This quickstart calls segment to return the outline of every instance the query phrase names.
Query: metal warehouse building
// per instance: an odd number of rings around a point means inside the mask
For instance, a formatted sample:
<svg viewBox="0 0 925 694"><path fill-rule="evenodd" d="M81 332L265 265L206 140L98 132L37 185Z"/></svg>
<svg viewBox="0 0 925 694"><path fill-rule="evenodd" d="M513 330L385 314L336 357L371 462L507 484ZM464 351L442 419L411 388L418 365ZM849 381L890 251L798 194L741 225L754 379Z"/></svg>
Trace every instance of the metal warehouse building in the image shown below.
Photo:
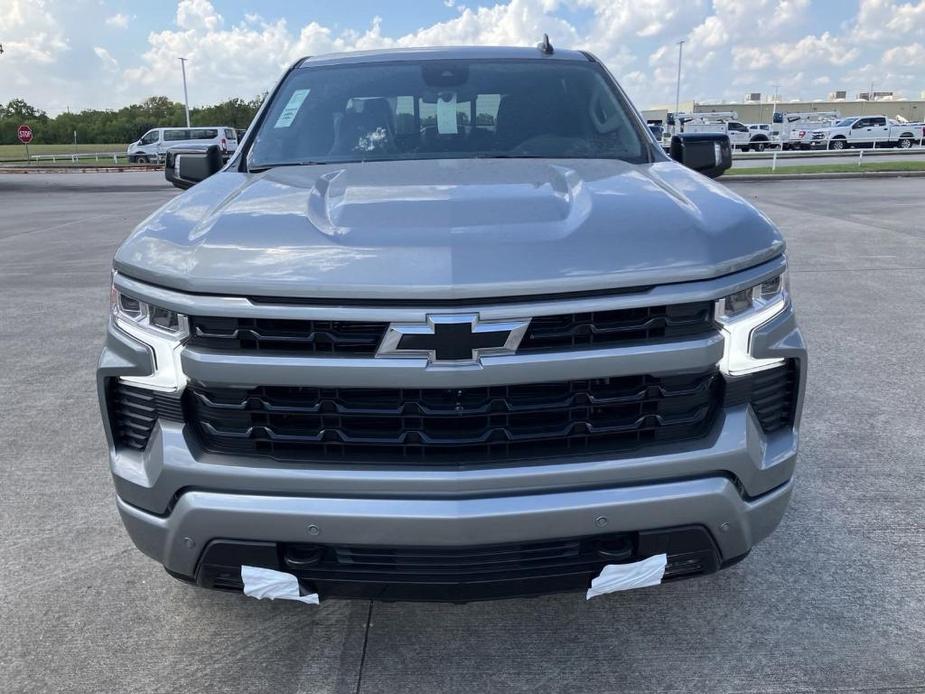
<svg viewBox="0 0 925 694"><path fill-rule="evenodd" d="M775 111L784 112L838 111L843 116L866 115L884 115L890 118L902 117L912 122L925 122L925 99L915 100L834 100L762 102L717 103L681 102L680 112L736 111L742 123L767 123L771 121L771 114ZM674 111L674 104L641 110L647 120L665 120L668 112Z"/></svg>

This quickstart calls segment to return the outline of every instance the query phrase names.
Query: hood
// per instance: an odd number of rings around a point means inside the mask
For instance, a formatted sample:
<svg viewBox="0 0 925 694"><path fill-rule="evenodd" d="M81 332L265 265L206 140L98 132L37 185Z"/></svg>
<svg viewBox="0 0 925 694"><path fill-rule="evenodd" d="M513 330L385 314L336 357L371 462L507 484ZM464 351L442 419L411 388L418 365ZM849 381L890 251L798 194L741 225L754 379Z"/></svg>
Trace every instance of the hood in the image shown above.
<svg viewBox="0 0 925 694"><path fill-rule="evenodd" d="M238 295L351 299L455 299L602 290L711 278L755 265L781 254L785 243L770 221L729 189L670 161L639 165L614 160L456 159L287 167L256 174L221 172L178 196L141 224L116 253L115 269L139 279L185 291Z"/></svg>

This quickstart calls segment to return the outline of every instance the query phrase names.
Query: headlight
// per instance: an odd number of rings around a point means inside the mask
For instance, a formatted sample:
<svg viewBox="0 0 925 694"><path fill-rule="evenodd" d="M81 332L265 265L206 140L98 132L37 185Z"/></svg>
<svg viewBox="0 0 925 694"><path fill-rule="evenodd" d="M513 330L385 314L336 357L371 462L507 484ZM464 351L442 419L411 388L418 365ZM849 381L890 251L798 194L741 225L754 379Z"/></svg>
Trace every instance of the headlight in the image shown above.
<svg viewBox="0 0 925 694"><path fill-rule="evenodd" d="M754 329L765 323L785 309L789 296L789 286L786 272L721 299L716 302L716 318L720 325L725 338L724 353L719 367L723 373L733 376L742 375L778 366L784 362L784 358L756 358L751 355L751 339Z"/></svg>
<svg viewBox="0 0 925 694"><path fill-rule="evenodd" d="M120 291L113 285L111 292L111 308L112 314L122 328L127 323L156 335L161 335L181 340L188 336L188 320L185 316L174 311L151 304L125 294Z"/></svg>
<svg viewBox="0 0 925 694"><path fill-rule="evenodd" d="M155 364L153 373L145 376L121 376L120 380L157 390L172 392L181 390L186 385L186 377L182 370L180 355L184 342L189 335L189 324L187 316L125 294L113 284L111 291L111 314L116 327L152 349Z"/></svg>

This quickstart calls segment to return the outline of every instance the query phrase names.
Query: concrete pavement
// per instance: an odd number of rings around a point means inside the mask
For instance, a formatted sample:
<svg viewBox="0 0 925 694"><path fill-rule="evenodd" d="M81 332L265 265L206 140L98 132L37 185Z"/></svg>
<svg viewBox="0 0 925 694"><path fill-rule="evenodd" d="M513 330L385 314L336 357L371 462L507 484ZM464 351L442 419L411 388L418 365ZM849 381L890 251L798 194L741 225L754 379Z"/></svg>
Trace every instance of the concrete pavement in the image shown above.
<svg viewBox="0 0 925 694"><path fill-rule="evenodd" d="M466 605L394 604L331 601L313 609L300 604L259 602L236 595L198 590L176 582L132 546L117 520L92 375L106 322L110 260L116 247L138 221L176 193L154 173L0 177L0 454L0 691L5 692L437 692L660 692L925 691L925 460L925 369L921 367L925 327L925 205L919 180L728 183L772 217L787 236L799 319L812 351L800 463L793 502L781 527L743 563L714 576L585 601L580 594Z"/></svg>

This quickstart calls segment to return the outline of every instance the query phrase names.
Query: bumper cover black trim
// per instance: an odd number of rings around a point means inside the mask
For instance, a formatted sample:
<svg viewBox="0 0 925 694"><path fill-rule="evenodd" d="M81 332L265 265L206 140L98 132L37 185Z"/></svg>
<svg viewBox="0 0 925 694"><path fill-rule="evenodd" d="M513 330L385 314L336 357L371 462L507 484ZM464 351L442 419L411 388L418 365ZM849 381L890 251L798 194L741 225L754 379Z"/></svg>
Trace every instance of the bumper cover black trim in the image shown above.
<svg viewBox="0 0 925 694"><path fill-rule="evenodd" d="M724 562L708 530L701 526L685 526L655 530L538 542L453 548L341 546L226 540L210 541L201 556L195 577L171 575L206 588L241 591L240 567L245 564L296 574L305 592L316 592L323 598L455 602L522 597L561 592L584 591L607 564L624 564L662 553L669 555L665 582L712 573L740 559L736 557Z"/></svg>

